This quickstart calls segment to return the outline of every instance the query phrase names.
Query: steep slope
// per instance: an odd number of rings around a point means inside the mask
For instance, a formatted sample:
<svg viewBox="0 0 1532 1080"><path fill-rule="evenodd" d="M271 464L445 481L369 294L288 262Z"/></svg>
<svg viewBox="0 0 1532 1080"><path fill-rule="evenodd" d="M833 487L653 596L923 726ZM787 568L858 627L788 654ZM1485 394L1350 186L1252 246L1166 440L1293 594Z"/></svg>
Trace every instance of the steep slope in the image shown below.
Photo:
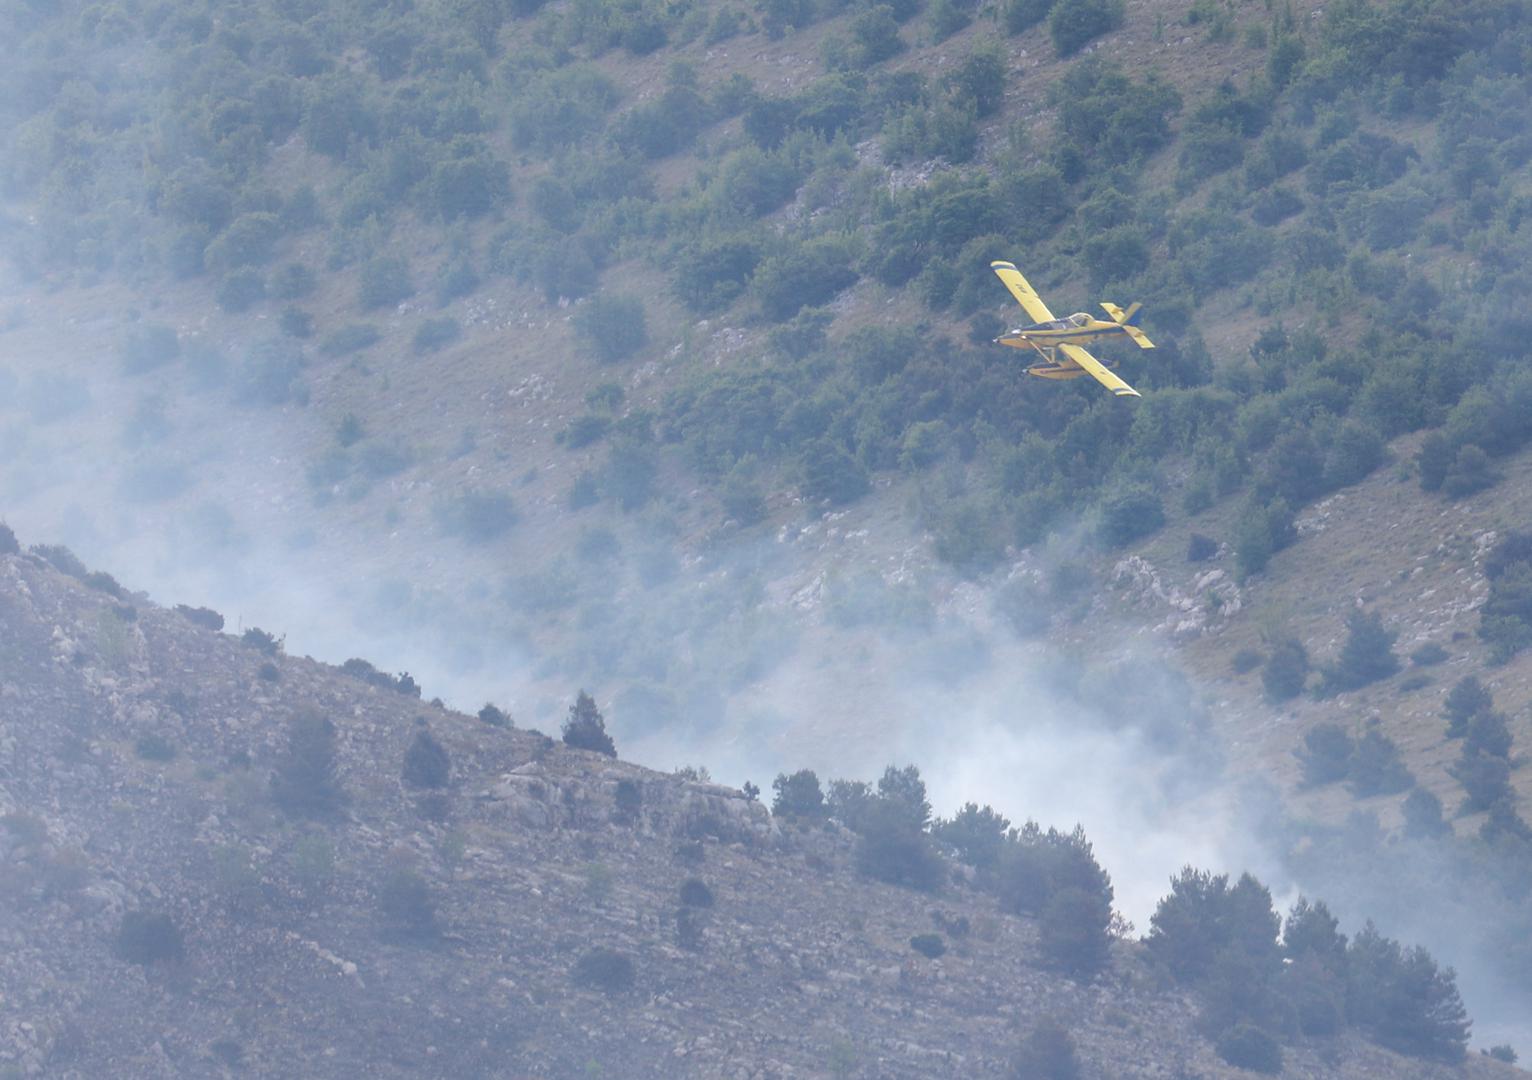
<svg viewBox="0 0 1532 1080"><path fill-rule="evenodd" d="M1193 1000L1157 982L1139 945L1120 940L1101 979L1076 983L1041 965L1036 921L999 912L991 899L958 883L931 897L856 876L845 832L784 826L736 790L660 774L444 710L325 666L194 626L188 615L83 586L30 556L0 556L0 809L5 813L1 1060L15 1075L152 1077L202 1075L620 1077L1005 1076L1022 1035L1046 1015L1071 1031L1089 1076L1236 1076L1196 1033ZM295 716L333 719L341 801L331 816L287 817L272 801ZM1346 1035L1290 1049L1284 1075L1297 1077L1500 1076L1504 1066L1476 1056L1459 1070L1410 1062ZM398 779L411 741L428 729L451 756L449 785L413 790ZM910 937L941 928L950 947L939 960L912 952Z"/></svg>

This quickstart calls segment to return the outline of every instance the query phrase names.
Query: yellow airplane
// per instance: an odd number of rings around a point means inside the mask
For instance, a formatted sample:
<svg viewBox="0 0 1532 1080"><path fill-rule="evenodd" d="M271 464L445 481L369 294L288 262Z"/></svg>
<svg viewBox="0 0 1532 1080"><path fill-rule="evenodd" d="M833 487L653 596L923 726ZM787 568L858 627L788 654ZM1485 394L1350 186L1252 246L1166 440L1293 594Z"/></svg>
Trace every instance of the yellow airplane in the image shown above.
<svg viewBox="0 0 1532 1080"><path fill-rule="evenodd" d="M1096 319L1085 313L1077 313L1062 319L1055 317L1012 262L994 261L990 266L1035 323L1015 329L996 339L996 343L1019 348L1031 347L1042 357L1026 369L1029 374L1052 379L1069 379L1089 374L1118 396L1140 396L1138 392L1109 369L1117 363L1103 364L1082 347L1082 343L1109 335L1126 335L1142 348L1149 349L1155 346L1135 324L1141 304L1135 302L1125 311L1106 301L1101 305L1111 317L1110 321Z"/></svg>

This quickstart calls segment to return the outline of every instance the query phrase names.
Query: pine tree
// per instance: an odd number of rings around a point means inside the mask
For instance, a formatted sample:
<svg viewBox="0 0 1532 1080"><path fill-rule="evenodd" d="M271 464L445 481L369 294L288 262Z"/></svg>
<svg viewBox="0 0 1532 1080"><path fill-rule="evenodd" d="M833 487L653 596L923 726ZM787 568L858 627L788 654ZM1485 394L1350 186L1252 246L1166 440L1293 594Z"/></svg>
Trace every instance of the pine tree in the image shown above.
<svg viewBox="0 0 1532 1080"><path fill-rule="evenodd" d="M270 786L272 799L291 816L314 819L331 817L338 813L346 800L337 777L336 730L332 722L316 713L302 713L289 722L288 745L271 779Z"/></svg>
<svg viewBox="0 0 1532 1080"><path fill-rule="evenodd" d="M1456 683L1448 695L1444 705L1444 717L1447 721L1446 738L1462 737L1467 733L1470 720L1482 712L1493 710L1493 697L1475 676L1467 676Z"/></svg>
<svg viewBox="0 0 1532 1080"><path fill-rule="evenodd" d="M404 757L401 779L409 787L434 789L448 786L450 778L450 757L445 748L425 729L417 732Z"/></svg>
<svg viewBox="0 0 1532 1080"><path fill-rule="evenodd" d="M568 717L563 726L562 737L565 744L574 748L592 751L616 758L615 743L606 731L604 719L592 697L582 689L578 693L576 702L571 706Z"/></svg>
<svg viewBox="0 0 1532 1080"><path fill-rule="evenodd" d="M1334 665L1326 671L1326 687L1338 691L1355 689L1391 676L1399 670L1400 662L1392 649L1397 633L1384 629L1380 614L1355 611L1346 620L1348 636Z"/></svg>

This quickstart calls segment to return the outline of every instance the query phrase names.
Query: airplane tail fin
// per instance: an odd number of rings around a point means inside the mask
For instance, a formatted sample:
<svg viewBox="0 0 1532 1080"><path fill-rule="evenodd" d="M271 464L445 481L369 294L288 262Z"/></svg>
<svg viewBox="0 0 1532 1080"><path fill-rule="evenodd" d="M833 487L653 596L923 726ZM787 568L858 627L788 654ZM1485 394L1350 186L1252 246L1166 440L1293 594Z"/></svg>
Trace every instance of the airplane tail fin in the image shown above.
<svg viewBox="0 0 1532 1080"><path fill-rule="evenodd" d="M1102 306L1113 320L1120 325L1126 334L1143 349L1155 348L1153 344L1142 331L1138 329L1137 324L1142 306L1141 302L1135 302L1125 311L1110 302L1103 302Z"/></svg>

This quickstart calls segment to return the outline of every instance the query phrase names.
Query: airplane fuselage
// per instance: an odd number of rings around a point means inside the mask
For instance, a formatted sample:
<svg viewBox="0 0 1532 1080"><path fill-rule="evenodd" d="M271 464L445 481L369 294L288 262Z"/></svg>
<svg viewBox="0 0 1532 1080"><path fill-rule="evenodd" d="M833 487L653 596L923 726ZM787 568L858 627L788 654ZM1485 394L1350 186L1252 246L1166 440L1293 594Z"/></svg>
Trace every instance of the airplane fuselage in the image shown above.
<svg viewBox="0 0 1532 1080"><path fill-rule="evenodd" d="M997 343L1015 347L1051 348L1063 344L1087 345L1102 338L1116 335L1128 336L1120 323L1095 319L1088 316L1077 315L1070 318L1030 325L1015 329L996 339Z"/></svg>

